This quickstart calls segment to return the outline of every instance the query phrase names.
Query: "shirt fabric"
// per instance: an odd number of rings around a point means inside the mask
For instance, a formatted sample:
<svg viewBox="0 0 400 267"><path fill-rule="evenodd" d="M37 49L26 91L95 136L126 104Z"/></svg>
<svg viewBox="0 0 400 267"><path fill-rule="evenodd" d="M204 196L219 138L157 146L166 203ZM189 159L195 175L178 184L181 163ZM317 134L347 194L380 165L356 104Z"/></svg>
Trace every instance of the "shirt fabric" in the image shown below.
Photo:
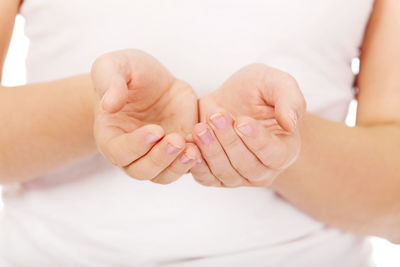
<svg viewBox="0 0 400 267"><path fill-rule="evenodd" d="M134 180L112 165L100 155L96 154L48 173L30 182L5 187L3 195L4 203L0 226L0 266L180 266L188 267L203 266L334 266L370 267L370 246L363 238L326 226L300 211L268 188L247 188L227 189L203 187L195 182L189 173L173 184L166 186ZM20 11L26 20L26 34L30 41L27 68L28 82L41 82L89 72L95 58L108 51L126 48L137 48L146 51L162 62L175 76L191 84L200 97L217 88L233 73L249 63L260 62L288 72L296 78L306 98L310 112L334 121L344 121L353 93L354 74L351 69L351 60L359 55L359 49L374 0L190 0L143 0L25 0Z"/></svg>

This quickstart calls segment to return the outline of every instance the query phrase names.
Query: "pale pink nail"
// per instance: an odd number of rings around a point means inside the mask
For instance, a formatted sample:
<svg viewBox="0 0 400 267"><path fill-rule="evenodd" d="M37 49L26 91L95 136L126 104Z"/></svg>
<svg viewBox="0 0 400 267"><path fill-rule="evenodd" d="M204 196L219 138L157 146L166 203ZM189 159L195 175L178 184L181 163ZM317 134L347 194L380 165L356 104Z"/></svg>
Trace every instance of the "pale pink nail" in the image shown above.
<svg viewBox="0 0 400 267"><path fill-rule="evenodd" d="M150 134L146 136L145 139L146 143L149 144L153 144L160 140L161 138L161 137L154 135Z"/></svg>
<svg viewBox="0 0 400 267"><path fill-rule="evenodd" d="M183 164L185 164L189 163L193 161L193 159L189 157L185 154L183 155L182 155L181 159L180 159Z"/></svg>
<svg viewBox="0 0 400 267"><path fill-rule="evenodd" d="M218 129L223 129L225 128L227 123L225 118L224 117L221 113L216 113L212 115L211 114L210 119L211 121L214 126Z"/></svg>
<svg viewBox="0 0 400 267"><path fill-rule="evenodd" d="M203 144L208 145L213 142L213 137L209 129L206 129L198 133L198 135Z"/></svg>
<svg viewBox="0 0 400 267"><path fill-rule="evenodd" d="M167 147L167 153L170 154L174 154L181 149L181 147L173 145L174 144L168 144Z"/></svg>
<svg viewBox="0 0 400 267"><path fill-rule="evenodd" d="M240 125L239 124L238 129L243 135L247 136L251 136L253 133L253 128L248 124L242 124L244 125Z"/></svg>
<svg viewBox="0 0 400 267"><path fill-rule="evenodd" d="M105 100L108 99L110 94L110 90L107 90L102 97L100 102L101 104L101 106L104 110L104 104L105 106L104 102L109 100Z"/></svg>
<svg viewBox="0 0 400 267"><path fill-rule="evenodd" d="M293 130L296 129L297 125L298 117L297 112L293 110L291 110L289 114L290 117L292 121L292 126L293 128L292 127Z"/></svg>

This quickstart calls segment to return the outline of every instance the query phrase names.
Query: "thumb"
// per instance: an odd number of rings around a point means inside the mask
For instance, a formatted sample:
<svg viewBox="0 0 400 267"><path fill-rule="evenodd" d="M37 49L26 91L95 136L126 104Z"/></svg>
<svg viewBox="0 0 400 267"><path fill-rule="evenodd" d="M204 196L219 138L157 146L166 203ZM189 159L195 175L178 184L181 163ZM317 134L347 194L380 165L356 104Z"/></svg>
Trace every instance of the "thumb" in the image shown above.
<svg viewBox="0 0 400 267"><path fill-rule="evenodd" d="M100 103L101 107L106 111L110 113L114 113L120 111L125 105L127 101L128 97L128 88L127 84L129 79L125 72L119 67L123 64L117 64L111 55L104 55L95 61L92 67L91 75L93 83L96 93L101 100Z"/></svg>
<svg viewBox="0 0 400 267"><path fill-rule="evenodd" d="M128 97L128 88L126 83L125 80L120 77L114 77L110 82L108 87L102 97L101 104L102 108L106 111L110 113L114 113L120 111L125 105L127 101Z"/></svg>
<svg viewBox="0 0 400 267"><path fill-rule="evenodd" d="M305 112L305 108L304 101L303 97L296 96L286 97L283 96L282 99L275 103L275 108L276 120L283 129L290 132L294 132L297 128L298 120L303 116Z"/></svg>
<svg viewBox="0 0 400 267"><path fill-rule="evenodd" d="M294 132L297 128L298 120L305 114L306 110L306 103L303 95L296 80L290 75L286 73L282 72L278 75L273 75L268 82L267 86L267 90L271 90L268 95L272 96L272 99L266 100L266 102L272 102L271 104L274 106L276 119L280 126L285 130L289 132Z"/></svg>

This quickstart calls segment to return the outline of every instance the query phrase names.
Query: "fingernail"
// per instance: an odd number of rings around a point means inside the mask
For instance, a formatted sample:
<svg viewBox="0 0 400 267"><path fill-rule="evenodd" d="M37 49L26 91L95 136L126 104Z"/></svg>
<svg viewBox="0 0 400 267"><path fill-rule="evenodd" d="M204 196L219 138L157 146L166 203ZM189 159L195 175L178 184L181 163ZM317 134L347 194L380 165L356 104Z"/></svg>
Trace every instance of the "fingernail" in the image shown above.
<svg viewBox="0 0 400 267"><path fill-rule="evenodd" d="M146 136L145 139L146 143L149 144L153 144L160 140L161 138L160 136L152 135L154 134L150 134Z"/></svg>
<svg viewBox="0 0 400 267"><path fill-rule="evenodd" d="M174 154L182 148L180 147L172 144L168 144L167 147L167 153L170 154Z"/></svg>
<svg viewBox="0 0 400 267"><path fill-rule="evenodd" d="M289 114L290 117L292 121L292 124L293 128L291 129L296 129L298 120L298 116L296 111L292 110L291 110Z"/></svg>
<svg viewBox="0 0 400 267"><path fill-rule="evenodd" d="M197 160L197 164L199 164L203 163L203 162L202 158L201 158Z"/></svg>
<svg viewBox="0 0 400 267"><path fill-rule="evenodd" d="M183 164L185 164L189 163L193 161L194 160L187 155L188 154L184 154L180 157L182 158L180 159Z"/></svg>
<svg viewBox="0 0 400 267"><path fill-rule="evenodd" d="M106 98L108 98L108 95L111 93L109 92L111 91L107 90L102 97L100 103L101 103L101 107L104 108L104 103Z"/></svg>
<svg viewBox="0 0 400 267"><path fill-rule="evenodd" d="M247 136L251 136L253 133L253 129L248 123L240 125L237 127L240 132L244 135Z"/></svg>
<svg viewBox="0 0 400 267"><path fill-rule="evenodd" d="M198 133L198 135L203 144L208 145L213 142L213 137L209 129L206 129Z"/></svg>
<svg viewBox="0 0 400 267"><path fill-rule="evenodd" d="M224 117L221 113L216 113L212 115L211 114L210 119L211 121L214 126L218 129L223 129L225 128L227 123L225 118Z"/></svg>
<svg viewBox="0 0 400 267"><path fill-rule="evenodd" d="M193 135L192 134L188 134L185 138L185 140L189 142L193 142Z"/></svg>

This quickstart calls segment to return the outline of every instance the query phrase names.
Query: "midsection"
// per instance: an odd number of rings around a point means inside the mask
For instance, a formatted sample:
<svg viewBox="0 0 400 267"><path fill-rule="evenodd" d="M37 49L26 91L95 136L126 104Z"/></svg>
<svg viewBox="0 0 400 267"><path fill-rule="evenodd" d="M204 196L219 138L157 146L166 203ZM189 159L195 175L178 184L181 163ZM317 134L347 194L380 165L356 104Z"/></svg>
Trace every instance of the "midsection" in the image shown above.
<svg viewBox="0 0 400 267"><path fill-rule="evenodd" d="M212 91L235 71L249 63L260 62L274 66L289 72L298 80L307 100L310 111L333 120L342 120L347 110L347 104L353 96L351 91L353 75L349 66L352 58L356 56L371 2L355 0L351 1L263 1L259 0L226 2L196 1L189 5L187 1L65 1L25 0L21 11L26 19L26 32L31 42L27 63L28 81L35 82L60 78L88 71L95 58L105 52L130 47L144 50L157 58L178 77L190 83L200 96ZM4 219L12 229L7 238L20 237L27 240L26 247L50 254L53 258L62 253L73 257L82 253L87 257L120 257L139 263L155 258L160 261L183 257L198 257L242 251L291 241L316 233L323 236L323 226L295 208L267 188L243 188L230 190L203 187L195 183L189 175L181 178L176 184L164 186L132 180L119 170L114 168L99 155L91 157L48 174L31 183L22 184L19 189L9 189L6 193ZM358 23L353 23L354 12L362 11ZM18 247L8 246L8 250L18 251ZM349 6L348 10L342 11L342 5ZM342 16L340 22L336 19L339 12Z"/></svg>
<svg viewBox="0 0 400 267"><path fill-rule="evenodd" d="M105 162L99 155L86 159L85 167L77 171L74 165L65 167L62 171L23 185L18 188L8 188L5 193L5 208L1 225L8 230L1 233L0 246L7 244L3 251L10 257L23 251L30 257L41 255L45 258L60 260L59 255L78 263L83 261L119 263L130 262L140 265L147 263L164 263L181 259L222 257L254 251L261 254L276 250L288 256L293 248L307 246L311 240L320 242L327 237L341 245L356 242L357 238L333 229L329 229L297 210L267 188L224 189L203 187L195 183L190 175L183 176L177 183L168 186L164 186L132 180L121 171ZM336 245L327 245L325 251L327 256ZM355 243L352 248L357 252L359 246ZM24 245L19 244L18 240L24 240Z"/></svg>

